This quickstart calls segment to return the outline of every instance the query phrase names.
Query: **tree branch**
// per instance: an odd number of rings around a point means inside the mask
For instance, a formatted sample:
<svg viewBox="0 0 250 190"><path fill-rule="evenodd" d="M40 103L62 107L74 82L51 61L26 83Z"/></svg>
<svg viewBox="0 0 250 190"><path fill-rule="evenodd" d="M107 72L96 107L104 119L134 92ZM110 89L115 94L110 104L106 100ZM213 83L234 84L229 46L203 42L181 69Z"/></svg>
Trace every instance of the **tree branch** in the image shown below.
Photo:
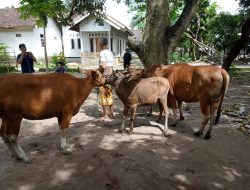
<svg viewBox="0 0 250 190"><path fill-rule="evenodd" d="M182 13L177 21L174 25L167 29L167 35L174 37L172 39L170 36L172 44L173 43L179 41L179 40L182 36L183 32L184 33L191 21L193 16L197 10L200 2L200 0L188 0L190 1L186 1L186 4L182 12ZM169 39L169 37L166 38Z"/></svg>
<svg viewBox="0 0 250 190"><path fill-rule="evenodd" d="M136 52L136 53L142 62L142 63L144 66L145 68L144 61L145 63L144 58L145 60L144 55L145 57L144 53L144 50L142 42L140 42L134 41L130 39L129 41L128 39L128 47L135 52Z"/></svg>

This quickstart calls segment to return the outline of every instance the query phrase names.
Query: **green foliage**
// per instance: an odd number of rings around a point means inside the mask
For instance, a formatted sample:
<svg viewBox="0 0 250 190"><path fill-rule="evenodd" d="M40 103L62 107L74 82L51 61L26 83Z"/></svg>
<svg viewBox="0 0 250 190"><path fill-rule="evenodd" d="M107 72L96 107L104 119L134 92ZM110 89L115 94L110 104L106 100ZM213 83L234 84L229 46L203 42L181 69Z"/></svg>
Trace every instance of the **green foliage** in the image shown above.
<svg viewBox="0 0 250 190"><path fill-rule="evenodd" d="M238 72L240 69L235 67L235 65L231 64L229 71L229 75L232 76L236 76Z"/></svg>
<svg viewBox="0 0 250 190"><path fill-rule="evenodd" d="M135 2L130 4L129 7L130 10L129 11L134 14L133 19L132 17L131 25L133 28L142 29L145 27L146 19L146 2L144 1L135 1Z"/></svg>
<svg viewBox="0 0 250 190"><path fill-rule="evenodd" d="M177 63L182 62L187 63L192 61L192 60L188 53L186 53L182 55L180 53L174 52L171 56L171 62Z"/></svg>
<svg viewBox="0 0 250 190"><path fill-rule="evenodd" d="M0 73L2 74L3 73L12 72L16 71L16 68L14 66L10 66L10 67L5 64L0 64Z"/></svg>
<svg viewBox="0 0 250 190"><path fill-rule="evenodd" d="M227 53L232 46L235 41L239 38L240 30L241 30L242 16L240 15L231 15L228 13L221 13L214 19L210 26L209 30L209 34L210 40L214 47L220 51L223 51Z"/></svg>
<svg viewBox="0 0 250 190"><path fill-rule="evenodd" d="M63 14L65 13L66 9L61 0L20 0L20 7L18 11L21 13L21 18L25 19L30 18L32 17L36 19L36 22L39 27L46 27L48 22L48 18L58 18Z"/></svg>
<svg viewBox="0 0 250 190"><path fill-rule="evenodd" d="M9 60L10 58L9 54L8 54L6 49L9 47L5 45L6 44L0 43L0 63L2 63L4 61L5 62Z"/></svg>
<svg viewBox="0 0 250 190"><path fill-rule="evenodd" d="M66 59L63 52L60 52L59 55L55 55L51 57L51 59L50 63L55 67L57 66L58 62L63 62L66 66Z"/></svg>

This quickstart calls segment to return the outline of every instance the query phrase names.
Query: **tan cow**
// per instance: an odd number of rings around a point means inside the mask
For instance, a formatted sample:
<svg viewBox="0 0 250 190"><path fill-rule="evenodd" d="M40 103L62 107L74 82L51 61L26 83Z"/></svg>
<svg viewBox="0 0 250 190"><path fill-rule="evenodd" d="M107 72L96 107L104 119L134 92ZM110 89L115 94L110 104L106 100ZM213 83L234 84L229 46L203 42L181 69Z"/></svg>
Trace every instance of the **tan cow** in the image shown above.
<svg viewBox="0 0 250 190"><path fill-rule="evenodd" d="M13 155L18 160L22 160L27 163L31 162L18 143L18 136L20 129L20 125L23 118L31 120L37 120L46 119L54 117L58 117L58 123L60 127L60 135L61 149L63 154L67 154L68 152L66 148L66 135L72 116L78 113L80 107L87 97L88 97L94 86L105 84L105 79L98 70L82 70L83 73L87 74L87 78L77 78L68 74L55 73L53 74L8 74L0 76L0 117L2 120L2 124L0 130L0 135Z"/></svg>
<svg viewBox="0 0 250 190"><path fill-rule="evenodd" d="M195 133L195 135L199 136L203 134L204 129L210 118L210 123L208 131L205 136L205 140L211 138L212 126L218 122L220 115L222 102L225 94L228 88L229 83L230 79L229 76L225 70L216 66L192 66L185 64L176 64L174 65L155 65L148 69L146 73L146 77L152 77L159 76L167 78L169 80L170 86L169 98L168 100L171 105L170 107L176 107L176 101L178 102L180 111L181 111L181 101L190 102L200 102L201 111L204 117L200 130ZM214 114L217 108L217 116L214 120ZM175 110L175 116L176 114L176 108Z"/></svg>
<svg viewBox="0 0 250 190"><path fill-rule="evenodd" d="M142 79L138 79L127 81L125 75L120 72L115 72L113 78L109 83L113 86L115 90L117 95L124 105L123 115L123 120L121 126L120 132L123 132L125 129L125 123L129 109L131 109L131 118L130 133L132 133L134 124L133 124L135 117L136 110L138 106L150 105L155 104L158 100L162 106L163 110L161 110L159 117L160 118L164 109L165 115L165 123L163 131L163 135L168 136L174 133L168 129L168 114L167 99L167 95L169 91L169 84L168 80L162 77L155 77Z"/></svg>

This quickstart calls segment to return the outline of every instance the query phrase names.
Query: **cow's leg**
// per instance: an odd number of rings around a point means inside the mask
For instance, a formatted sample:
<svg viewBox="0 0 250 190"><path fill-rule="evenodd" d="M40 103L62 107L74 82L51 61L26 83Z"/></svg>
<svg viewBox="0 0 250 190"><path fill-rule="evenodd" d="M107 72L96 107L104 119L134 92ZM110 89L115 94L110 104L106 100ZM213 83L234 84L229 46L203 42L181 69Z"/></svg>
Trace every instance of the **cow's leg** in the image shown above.
<svg viewBox="0 0 250 190"><path fill-rule="evenodd" d="M129 134L132 134L133 132L134 122L136 110L137 106L133 106L132 108L131 106L131 120L130 118L131 122L130 129L129 131Z"/></svg>
<svg viewBox="0 0 250 190"><path fill-rule="evenodd" d="M153 108L153 106L150 106L149 113L148 111L147 116L152 116Z"/></svg>
<svg viewBox="0 0 250 190"><path fill-rule="evenodd" d="M70 113L63 113L62 115L58 117L58 123L60 126L60 144L61 150L63 154L67 154L71 153L67 150L66 144L67 146L66 139L68 129L72 116L72 114Z"/></svg>
<svg viewBox="0 0 250 190"><path fill-rule="evenodd" d="M182 101L178 101L178 107L180 114L180 120L184 120L184 118L182 110Z"/></svg>
<svg viewBox="0 0 250 190"><path fill-rule="evenodd" d="M167 104L167 100L164 99L159 101L161 101L161 104L163 108L163 110L165 114L165 122L163 131L163 135L167 137L171 136L172 135L172 131L168 129L168 122L169 110Z"/></svg>
<svg viewBox="0 0 250 190"><path fill-rule="evenodd" d="M4 120L2 120L2 124L0 130L0 135L7 146L9 150L10 151L12 156L16 158L18 160L20 160L20 158L14 150L9 140L6 135L7 129L7 127Z"/></svg>
<svg viewBox="0 0 250 190"><path fill-rule="evenodd" d="M29 159L25 153L22 149L18 142L18 136L20 129L20 125L22 120L21 116L20 118L15 117L17 118L10 118L6 120L6 126L7 130L6 137L14 151L15 152L14 155L17 160L21 160L25 162L26 163L32 163L31 159L30 161Z"/></svg>
<svg viewBox="0 0 250 190"><path fill-rule="evenodd" d="M206 125L207 124L210 117L210 105L209 105L207 100L205 99L201 99L200 101L200 105L201 111L204 117L202 122L201 129L200 127L199 131L195 132L194 135L199 136L203 135L203 132Z"/></svg>
<svg viewBox="0 0 250 190"><path fill-rule="evenodd" d="M120 129L119 128L118 133L123 133L125 129L125 124L128 112L129 108L124 105L123 114L123 118Z"/></svg>
<svg viewBox="0 0 250 190"><path fill-rule="evenodd" d="M174 96L172 96L169 92L168 95L168 99L167 97L168 107L170 107L173 111L174 121L172 125L170 126L175 127L177 123L177 109L176 100Z"/></svg>
<svg viewBox="0 0 250 190"><path fill-rule="evenodd" d="M157 120L158 124L161 120L161 119L164 109L161 101L159 101L159 112L160 110L159 115Z"/></svg>
<svg viewBox="0 0 250 190"><path fill-rule="evenodd" d="M218 104L220 103L215 104L217 103L213 104L210 106L210 123L209 128L204 138L206 139L210 139L211 137L212 127L213 127L215 122L215 118L214 116L215 112L218 107Z"/></svg>
<svg viewBox="0 0 250 190"><path fill-rule="evenodd" d="M13 147L14 151L15 151L19 158L17 158L17 160L21 160L24 161L24 162L29 164L33 162L30 160L22 149L18 142L18 137L15 135L12 136L10 136L9 139L10 142Z"/></svg>
<svg viewBox="0 0 250 190"><path fill-rule="evenodd" d="M171 127L176 127L177 123L177 108L172 108L173 114L174 119L172 120L174 120L173 123L172 125L171 123Z"/></svg>

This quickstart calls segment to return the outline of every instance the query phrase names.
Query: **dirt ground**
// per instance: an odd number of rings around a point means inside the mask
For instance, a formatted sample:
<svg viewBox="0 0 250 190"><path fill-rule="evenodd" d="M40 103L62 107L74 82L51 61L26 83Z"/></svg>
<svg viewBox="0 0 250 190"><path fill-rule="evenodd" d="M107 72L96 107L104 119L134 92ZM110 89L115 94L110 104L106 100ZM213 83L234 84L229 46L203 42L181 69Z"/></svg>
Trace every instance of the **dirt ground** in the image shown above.
<svg viewBox="0 0 250 190"><path fill-rule="evenodd" d="M104 124L98 120L99 114L96 98L96 89L92 92L81 108L80 112L72 119L67 139L69 149L73 152L69 155L61 155L59 147L59 131L56 118L36 121L23 120L19 140L21 146L33 162L32 164L25 164L12 158L5 144L0 138L0 190L46 190L50 189L108 190L183 190L189 189L194 190L247 190L250 186L250 142L248 125L244 126L249 116L250 110L250 73L232 79L223 106L223 113L219 125L215 127L212 133L212 139L206 140L194 136L193 134L200 126L202 119L198 103L191 104L191 109L185 111L185 120L178 123L177 127L171 129L177 133L170 138L163 137L160 131L153 122L157 119L157 111L150 117L146 117L145 113L148 107L142 107L138 109L133 135L121 134L116 133L121 123L122 105L119 100L115 97L115 120Z"/></svg>

